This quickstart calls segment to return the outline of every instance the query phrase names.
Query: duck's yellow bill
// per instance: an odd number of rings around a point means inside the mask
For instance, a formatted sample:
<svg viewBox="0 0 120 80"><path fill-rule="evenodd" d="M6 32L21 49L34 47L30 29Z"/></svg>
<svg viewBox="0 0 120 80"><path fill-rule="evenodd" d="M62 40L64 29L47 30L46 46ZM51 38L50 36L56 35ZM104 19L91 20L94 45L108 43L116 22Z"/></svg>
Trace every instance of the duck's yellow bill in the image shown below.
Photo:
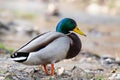
<svg viewBox="0 0 120 80"><path fill-rule="evenodd" d="M81 35L85 36L87 35L83 32L77 27L76 27L72 30L75 32Z"/></svg>

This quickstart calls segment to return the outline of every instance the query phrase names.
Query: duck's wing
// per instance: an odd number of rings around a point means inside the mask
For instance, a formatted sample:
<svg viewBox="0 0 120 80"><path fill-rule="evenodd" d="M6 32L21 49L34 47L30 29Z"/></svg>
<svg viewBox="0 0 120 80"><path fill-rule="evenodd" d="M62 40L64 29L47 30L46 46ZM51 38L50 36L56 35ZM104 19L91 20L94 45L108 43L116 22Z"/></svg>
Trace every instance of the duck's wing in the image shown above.
<svg viewBox="0 0 120 80"><path fill-rule="evenodd" d="M44 34L38 35L38 36L34 38L26 44L16 51L14 52L35 52L45 47L50 43L56 39L65 35L57 32L48 32L46 33L42 33Z"/></svg>

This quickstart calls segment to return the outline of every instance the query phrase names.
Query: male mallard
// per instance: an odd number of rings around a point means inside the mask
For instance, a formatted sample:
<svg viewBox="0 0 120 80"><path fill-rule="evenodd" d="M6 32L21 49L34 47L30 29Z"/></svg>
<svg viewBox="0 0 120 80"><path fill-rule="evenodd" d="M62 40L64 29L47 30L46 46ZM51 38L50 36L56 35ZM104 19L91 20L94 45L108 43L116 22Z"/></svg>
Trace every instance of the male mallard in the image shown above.
<svg viewBox="0 0 120 80"><path fill-rule="evenodd" d="M48 72L46 66L47 64L51 64L51 75L54 75L54 63L55 63L64 59L69 59L74 57L80 52L81 48L81 42L79 38L75 33L74 33L70 31L73 31L81 35L86 36L77 26L76 22L72 19L68 18L65 18L61 20L58 24L56 30L56 32L47 32L37 36L37 37L34 38L26 44L16 51L15 51L13 55L11 55L12 60L25 64L32 65L41 65L39 64L43 65L44 69L46 74L48 74Z"/></svg>

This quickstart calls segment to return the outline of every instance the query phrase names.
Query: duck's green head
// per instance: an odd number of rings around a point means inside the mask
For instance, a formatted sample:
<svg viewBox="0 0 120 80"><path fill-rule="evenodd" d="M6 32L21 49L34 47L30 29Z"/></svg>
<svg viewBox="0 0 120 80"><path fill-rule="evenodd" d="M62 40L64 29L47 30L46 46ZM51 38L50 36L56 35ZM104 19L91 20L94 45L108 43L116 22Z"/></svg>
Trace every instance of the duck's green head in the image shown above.
<svg viewBox="0 0 120 80"><path fill-rule="evenodd" d="M59 32L66 34L70 33L70 31L73 31L81 35L86 36L77 26L77 24L73 19L69 18L65 18L63 19L59 22L57 26L56 31Z"/></svg>

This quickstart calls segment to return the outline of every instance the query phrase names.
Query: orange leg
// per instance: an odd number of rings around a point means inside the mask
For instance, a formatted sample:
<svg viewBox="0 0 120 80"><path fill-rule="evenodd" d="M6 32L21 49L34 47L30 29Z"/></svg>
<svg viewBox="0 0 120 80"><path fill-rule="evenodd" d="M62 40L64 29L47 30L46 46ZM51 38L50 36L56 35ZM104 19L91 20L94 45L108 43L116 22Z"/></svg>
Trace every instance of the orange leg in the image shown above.
<svg viewBox="0 0 120 80"><path fill-rule="evenodd" d="M48 74L48 71L46 67L46 64L43 65L43 66L45 74Z"/></svg>
<svg viewBox="0 0 120 80"><path fill-rule="evenodd" d="M54 74L54 64L51 64L51 76L55 75Z"/></svg>

